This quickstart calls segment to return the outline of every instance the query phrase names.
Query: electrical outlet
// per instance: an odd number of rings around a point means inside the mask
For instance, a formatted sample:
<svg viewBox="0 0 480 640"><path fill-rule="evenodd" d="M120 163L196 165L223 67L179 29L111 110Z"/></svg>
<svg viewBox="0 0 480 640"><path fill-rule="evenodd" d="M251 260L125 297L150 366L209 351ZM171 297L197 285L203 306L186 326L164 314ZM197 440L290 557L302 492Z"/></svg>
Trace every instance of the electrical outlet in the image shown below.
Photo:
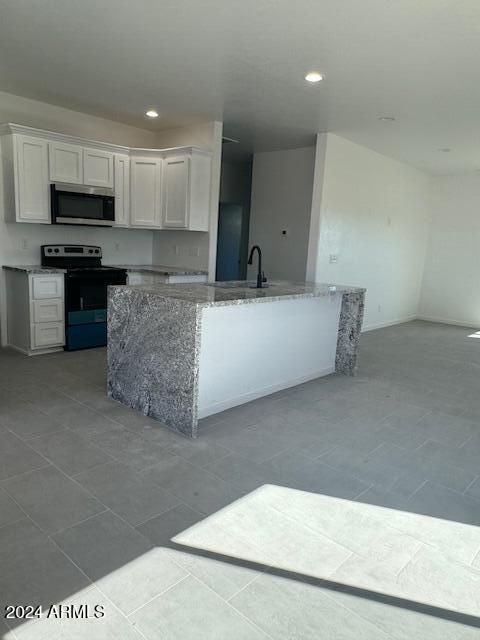
<svg viewBox="0 0 480 640"><path fill-rule="evenodd" d="M27 250L28 248L28 240L26 238L22 238L21 243L21 249L23 250Z"/></svg>
<svg viewBox="0 0 480 640"><path fill-rule="evenodd" d="M198 246L194 246L189 248L189 255L193 257L199 257L200 253L199 248Z"/></svg>
<svg viewBox="0 0 480 640"><path fill-rule="evenodd" d="M329 257L329 263L334 264L334 263L338 263L338 255L336 254L330 254Z"/></svg>
<svg viewBox="0 0 480 640"><path fill-rule="evenodd" d="M173 254L175 255L179 255L179 247L178 245L174 245L173 248Z"/></svg>
<svg viewBox="0 0 480 640"><path fill-rule="evenodd" d="M381 313L382 308L380 304L378 306L378 312Z"/></svg>
<svg viewBox="0 0 480 640"><path fill-rule="evenodd" d="M115 242L115 250L118 251L120 250L120 244L119 242Z"/></svg>

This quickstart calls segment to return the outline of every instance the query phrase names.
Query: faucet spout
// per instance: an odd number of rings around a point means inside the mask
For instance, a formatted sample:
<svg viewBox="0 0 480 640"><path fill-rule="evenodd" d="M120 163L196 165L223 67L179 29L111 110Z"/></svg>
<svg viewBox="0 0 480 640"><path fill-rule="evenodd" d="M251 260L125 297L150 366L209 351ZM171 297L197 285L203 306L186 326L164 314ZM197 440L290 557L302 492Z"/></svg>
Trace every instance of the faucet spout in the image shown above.
<svg viewBox="0 0 480 640"><path fill-rule="evenodd" d="M248 264L251 265L253 264L253 255L256 250L258 254L258 266L257 281L256 288L263 288L267 280L263 271L262 270L262 253L260 247L257 245L255 245L251 248L248 260Z"/></svg>

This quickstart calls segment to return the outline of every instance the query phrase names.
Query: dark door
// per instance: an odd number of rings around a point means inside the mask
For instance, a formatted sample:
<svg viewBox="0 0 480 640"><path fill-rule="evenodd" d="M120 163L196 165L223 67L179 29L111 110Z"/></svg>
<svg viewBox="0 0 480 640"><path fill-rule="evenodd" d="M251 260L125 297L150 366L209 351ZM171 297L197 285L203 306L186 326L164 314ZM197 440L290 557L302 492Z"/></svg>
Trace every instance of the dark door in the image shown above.
<svg viewBox="0 0 480 640"><path fill-rule="evenodd" d="M238 280L243 279L242 251L243 247L244 207L238 204L220 203L218 225L217 254L216 281Z"/></svg>

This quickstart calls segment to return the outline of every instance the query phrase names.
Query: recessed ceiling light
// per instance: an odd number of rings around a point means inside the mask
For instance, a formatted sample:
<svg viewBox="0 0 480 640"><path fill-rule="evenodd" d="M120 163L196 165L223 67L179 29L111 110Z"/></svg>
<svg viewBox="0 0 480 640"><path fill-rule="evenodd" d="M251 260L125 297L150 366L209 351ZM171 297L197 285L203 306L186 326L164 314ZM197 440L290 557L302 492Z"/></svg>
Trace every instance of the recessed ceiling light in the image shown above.
<svg viewBox="0 0 480 640"><path fill-rule="evenodd" d="M382 116L378 118L381 121L388 122L392 122L396 121L396 118L392 116Z"/></svg>
<svg viewBox="0 0 480 640"><path fill-rule="evenodd" d="M305 76L305 80L306 80L311 83L317 83L323 80L324 79L324 75L318 72L313 71L308 73Z"/></svg>
<svg viewBox="0 0 480 640"><path fill-rule="evenodd" d="M440 152L447 153L451 151L451 149L449 148L440 148L438 149Z"/></svg>
<svg viewBox="0 0 480 640"><path fill-rule="evenodd" d="M145 115L151 118L156 118L160 115L159 114L157 111L153 110L148 110Z"/></svg>

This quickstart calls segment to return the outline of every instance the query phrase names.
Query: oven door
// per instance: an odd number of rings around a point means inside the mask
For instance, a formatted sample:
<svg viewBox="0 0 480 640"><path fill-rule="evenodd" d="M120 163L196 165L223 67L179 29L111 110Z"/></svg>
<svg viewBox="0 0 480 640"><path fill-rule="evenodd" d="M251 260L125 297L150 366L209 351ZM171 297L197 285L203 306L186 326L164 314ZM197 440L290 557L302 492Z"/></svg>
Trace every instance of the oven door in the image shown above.
<svg viewBox="0 0 480 640"><path fill-rule="evenodd" d="M103 226L112 226L115 218L113 190L95 187L86 187L79 185L58 184L51 184L51 202L52 224L67 224Z"/></svg>
<svg viewBox="0 0 480 640"><path fill-rule="evenodd" d="M106 345L107 339L107 289L110 284L126 284L126 272L122 270L110 271L92 269L88 270L71 271L66 274L65 284L66 322L66 350L72 350Z"/></svg>

